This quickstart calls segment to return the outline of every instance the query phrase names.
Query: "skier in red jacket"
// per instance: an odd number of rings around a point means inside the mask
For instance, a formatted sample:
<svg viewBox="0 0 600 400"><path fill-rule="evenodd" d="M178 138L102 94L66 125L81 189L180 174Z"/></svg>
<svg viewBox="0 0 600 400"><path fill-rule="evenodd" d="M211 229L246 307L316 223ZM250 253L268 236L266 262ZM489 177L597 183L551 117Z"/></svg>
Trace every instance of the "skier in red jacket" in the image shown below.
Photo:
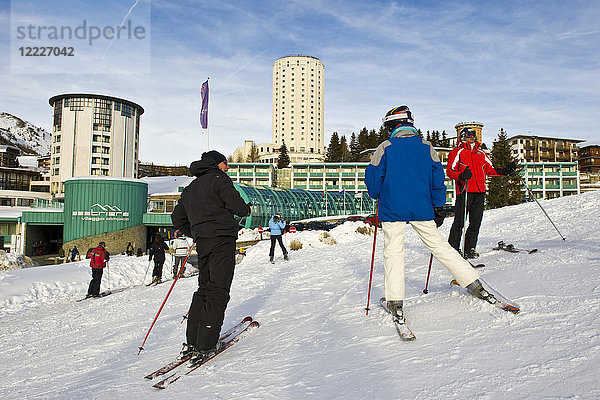
<svg viewBox="0 0 600 400"><path fill-rule="evenodd" d="M86 298L89 297L100 297L100 289L103 270L106 266L109 259L109 252L105 248L105 242L101 241L98 246L90 251L91 255L90 260L90 265L92 269L92 279L90 282Z"/></svg>
<svg viewBox="0 0 600 400"><path fill-rule="evenodd" d="M469 225L466 232L463 257L468 258L476 258L480 256L475 249L483 214L484 208L487 176L500 176L512 174L516 169L516 165L511 162L504 168L494 168L490 159L484 151L480 148L481 144L476 141L476 132L471 128L463 128L460 133L461 141L458 146L450 152L447 167L447 176L456 181L455 187L456 191L455 214L448 240L452 247L459 251L465 216L465 191L469 192L466 201L466 211L469 217Z"/></svg>

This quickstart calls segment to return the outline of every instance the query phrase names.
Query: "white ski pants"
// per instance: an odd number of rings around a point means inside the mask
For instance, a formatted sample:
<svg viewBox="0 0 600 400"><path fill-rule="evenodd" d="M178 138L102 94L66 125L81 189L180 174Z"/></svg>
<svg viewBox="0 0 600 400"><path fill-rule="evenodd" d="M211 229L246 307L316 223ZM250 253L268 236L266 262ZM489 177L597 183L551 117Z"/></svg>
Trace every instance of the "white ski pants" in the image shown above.
<svg viewBox="0 0 600 400"><path fill-rule="evenodd" d="M405 300L405 273L404 240L407 223L402 221L397 222L382 222L384 237L384 264L385 286L385 296L387 300ZM423 242L434 256L454 277L461 286L465 287L479 278L479 274L472 267L446 240L437 229L434 221L408 221Z"/></svg>

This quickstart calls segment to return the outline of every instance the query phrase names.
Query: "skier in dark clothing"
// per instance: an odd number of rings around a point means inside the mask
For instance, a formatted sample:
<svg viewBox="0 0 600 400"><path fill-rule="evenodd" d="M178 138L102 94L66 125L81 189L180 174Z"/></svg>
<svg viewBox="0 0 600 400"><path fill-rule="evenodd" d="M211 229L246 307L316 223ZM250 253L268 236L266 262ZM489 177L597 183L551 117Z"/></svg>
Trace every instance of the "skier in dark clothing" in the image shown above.
<svg viewBox="0 0 600 400"><path fill-rule="evenodd" d="M234 274L236 242L239 226L233 215L246 216L251 212L250 206L246 204L234 186L232 181L226 173L229 168L225 156L216 151L210 151L203 154L201 160L193 162L190 166L190 172L197 177L184 190L171 216L174 227L187 236L193 238L196 244L199 274L199 288L193 295L187 323L186 339L180 357L185 358L191 356L190 365L196 365L205 359L215 354L220 348L219 336L229 298L229 293Z"/></svg>
<svg viewBox="0 0 600 400"><path fill-rule="evenodd" d="M75 245L71 251L71 262L75 262L76 260L77 256L79 256L79 252L76 246Z"/></svg>
<svg viewBox="0 0 600 400"><path fill-rule="evenodd" d="M153 278L152 283L157 283L157 284L162 282L162 271L163 265L165 261L165 250L170 250L166 244L162 239L161 235L157 234L154 238L154 241L151 245L149 251L149 262L154 258L154 263Z"/></svg>
<svg viewBox="0 0 600 400"><path fill-rule="evenodd" d="M89 285L88 292L86 297L100 297L100 289L103 270L107 265L109 258L109 252L105 248L105 242L101 241L97 247L90 250L90 265L92 269L92 279Z"/></svg>
<svg viewBox="0 0 600 400"><path fill-rule="evenodd" d="M130 241L129 243L128 241L127 249L126 247L126 252L127 256L133 256L134 250L134 248Z"/></svg>

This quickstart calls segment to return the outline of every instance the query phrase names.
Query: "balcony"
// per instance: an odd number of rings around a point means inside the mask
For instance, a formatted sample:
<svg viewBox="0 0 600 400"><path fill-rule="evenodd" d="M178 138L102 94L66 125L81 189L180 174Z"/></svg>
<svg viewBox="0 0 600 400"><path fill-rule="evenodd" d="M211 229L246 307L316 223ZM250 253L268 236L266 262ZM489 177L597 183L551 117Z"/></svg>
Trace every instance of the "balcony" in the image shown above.
<svg viewBox="0 0 600 400"><path fill-rule="evenodd" d="M326 175L326 177L339 177L339 173L337 172L327 172Z"/></svg>
<svg viewBox="0 0 600 400"><path fill-rule="evenodd" d="M308 177L308 173L304 172L295 172L293 173L294 177Z"/></svg>
<svg viewBox="0 0 600 400"><path fill-rule="evenodd" d="M309 176L312 177L323 177L323 173L321 172L310 172Z"/></svg>
<svg viewBox="0 0 600 400"><path fill-rule="evenodd" d="M575 171L563 171L562 175L565 176L577 176L577 172Z"/></svg>

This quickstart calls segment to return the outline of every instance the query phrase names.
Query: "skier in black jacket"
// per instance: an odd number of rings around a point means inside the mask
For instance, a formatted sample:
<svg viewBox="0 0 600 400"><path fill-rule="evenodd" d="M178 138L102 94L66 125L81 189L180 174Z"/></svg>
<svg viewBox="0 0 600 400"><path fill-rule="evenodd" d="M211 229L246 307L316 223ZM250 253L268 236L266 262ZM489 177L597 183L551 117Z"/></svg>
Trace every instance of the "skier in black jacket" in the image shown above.
<svg viewBox="0 0 600 400"><path fill-rule="evenodd" d="M154 262L153 277L152 283L158 284L162 282L162 271L165 260L165 250L169 249L165 242L162 239L161 234L156 234L153 242L150 247L149 252L149 262L154 258Z"/></svg>
<svg viewBox="0 0 600 400"><path fill-rule="evenodd" d="M229 294L234 272L236 243L239 226L238 222L234 219L234 215L243 216L249 215L251 211L250 206L246 204L234 186L232 181L226 173L229 168L225 156L214 150L203 154L201 160L193 162L190 166L190 172L197 177L184 190L171 216L174 227L195 240L197 252L199 275L199 286L192 299L187 324L186 338L180 358L191 356L190 364L195 365L216 353L220 347L219 336L227 304L230 298Z"/></svg>

